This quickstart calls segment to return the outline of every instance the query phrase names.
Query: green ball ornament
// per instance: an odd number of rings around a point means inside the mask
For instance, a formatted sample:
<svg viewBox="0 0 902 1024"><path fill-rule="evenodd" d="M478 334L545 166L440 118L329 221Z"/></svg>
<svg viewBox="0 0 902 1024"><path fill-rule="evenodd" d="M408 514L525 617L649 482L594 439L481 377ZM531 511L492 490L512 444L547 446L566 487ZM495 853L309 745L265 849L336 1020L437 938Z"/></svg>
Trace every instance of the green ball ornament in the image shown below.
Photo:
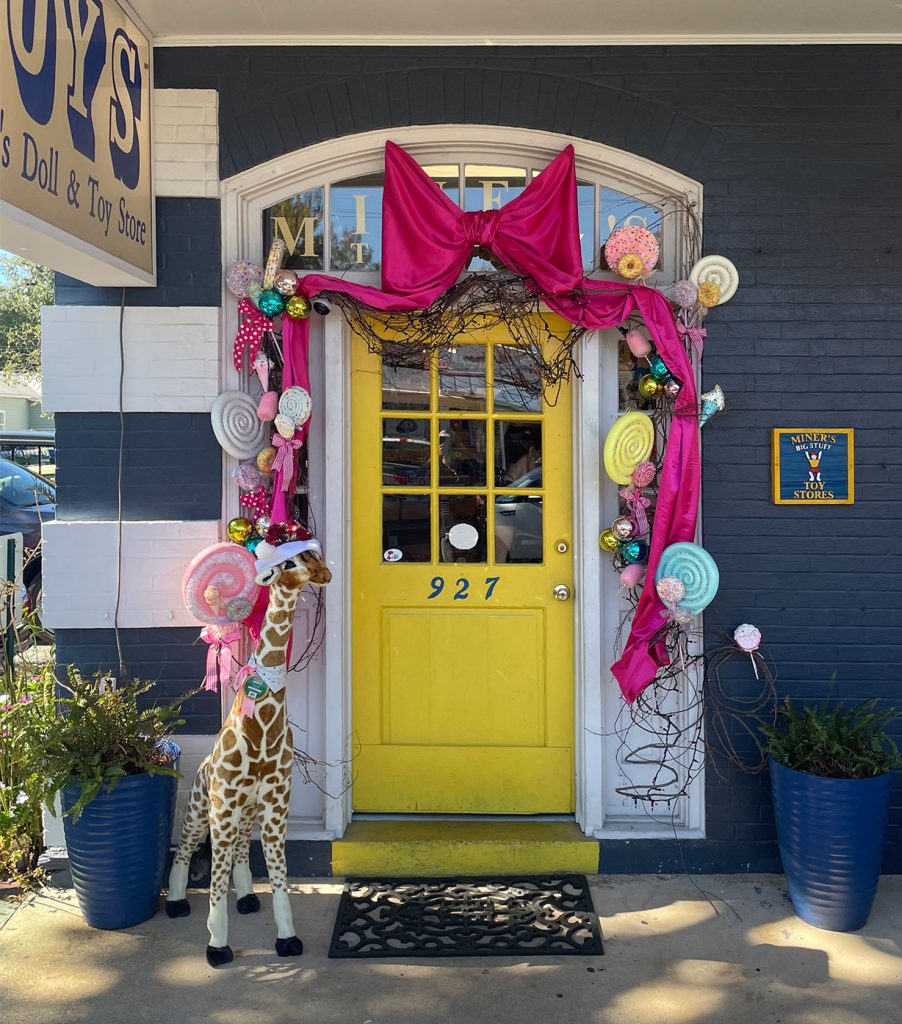
<svg viewBox="0 0 902 1024"><path fill-rule="evenodd" d="M257 548L263 541L263 536L252 536L246 541L245 546L251 554L255 554Z"/></svg>
<svg viewBox="0 0 902 1024"><path fill-rule="evenodd" d="M285 301L282 295L271 288L261 294L258 301L258 306L261 312L268 317L271 318L282 313L285 306Z"/></svg>
<svg viewBox="0 0 902 1024"><path fill-rule="evenodd" d="M639 540L631 540L620 547L620 554L626 564L642 563L647 560L649 552L649 548L646 542Z"/></svg>
<svg viewBox="0 0 902 1024"><path fill-rule="evenodd" d="M254 528L253 524L248 520L243 517L236 517L229 521L227 528L227 534L230 540L238 544L244 544L253 532Z"/></svg>
<svg viewBox="0 0 902 1024"><path fill-rule="evenodd" d="M652 377L656 380L663 383L671 379L671 373L660 355L657 353L649 358L649 367Z"/></svg>
<svg viewBox="0 0 902 1024"><path fill-rule="evenodd" d="M600 546L604 551L612 552L616 551L619 545L617 537L612 529L606 529L601 532L599 539Z"/></svg>

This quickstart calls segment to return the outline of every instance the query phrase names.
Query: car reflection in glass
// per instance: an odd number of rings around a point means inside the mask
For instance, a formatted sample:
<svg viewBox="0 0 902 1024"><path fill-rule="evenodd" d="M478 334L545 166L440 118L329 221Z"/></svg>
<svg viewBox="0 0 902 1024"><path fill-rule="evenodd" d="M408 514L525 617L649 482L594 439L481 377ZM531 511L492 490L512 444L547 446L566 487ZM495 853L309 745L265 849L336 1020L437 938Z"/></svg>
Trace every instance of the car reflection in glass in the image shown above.
<svg viewBox="0 0 902 1024"><path fill-rule="evenodd" d="M495 559L497 563L541 563L543 559L543 500L541 494L499 494L495 499ZM532 488L542 488L542 466L536 466L506 486L527 491Z"/></svg>

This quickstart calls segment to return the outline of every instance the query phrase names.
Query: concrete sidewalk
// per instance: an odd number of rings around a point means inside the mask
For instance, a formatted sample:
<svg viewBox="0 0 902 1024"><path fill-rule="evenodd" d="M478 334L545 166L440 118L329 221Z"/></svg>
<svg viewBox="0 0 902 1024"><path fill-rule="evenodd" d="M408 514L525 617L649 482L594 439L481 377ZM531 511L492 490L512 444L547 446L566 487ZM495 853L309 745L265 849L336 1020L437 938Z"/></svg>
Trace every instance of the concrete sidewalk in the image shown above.
<svg viewBox="0 0 902 1024"><path fill-rule="evenodd" d="M341 885L338 879L295 881L292 886L295 919L306 949L302 958L281 960L275 956L270 896L266 883L256 886L264 904L260 914L240 917L231 903L230 938L236 961L214 972L205 963L207 897L204 892L190 892L192 916L170 921L162 912L146 923L123 932L94 931L83 923L72 890L51 888L15 907L2 905L6 918L0 934L0 1019L6 1024L176 1024L205 1021L217 1024L434 1024L457 1021L473 1024L529 1024L533 1021L607 1024L897 1024L902 1020L902 877L884 877L868 927L853 935L820 931L797 920L785 894L782 876L695 876L695 882L715 899L716 912L685 876L593 876L592 894L605 934L605 957L356 961L326 959Z"/></svg>

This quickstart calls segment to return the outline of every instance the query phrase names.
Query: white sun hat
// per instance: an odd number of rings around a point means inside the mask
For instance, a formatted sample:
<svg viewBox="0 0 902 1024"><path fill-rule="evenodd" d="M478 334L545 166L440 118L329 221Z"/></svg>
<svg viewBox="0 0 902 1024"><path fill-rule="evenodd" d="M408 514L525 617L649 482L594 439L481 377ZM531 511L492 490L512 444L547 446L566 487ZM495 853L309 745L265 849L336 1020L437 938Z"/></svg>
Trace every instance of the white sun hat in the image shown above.
<svg viewBox="0 0 902 1024"><path fill-rule="evenodd" d="M314 537L308 540L293 541L274 546L263 542L257 546L255 553L259 556L255 564L255 569L258 574L283 562L292 557L312 549L321 559L322 555L321 545Z"/></svg>

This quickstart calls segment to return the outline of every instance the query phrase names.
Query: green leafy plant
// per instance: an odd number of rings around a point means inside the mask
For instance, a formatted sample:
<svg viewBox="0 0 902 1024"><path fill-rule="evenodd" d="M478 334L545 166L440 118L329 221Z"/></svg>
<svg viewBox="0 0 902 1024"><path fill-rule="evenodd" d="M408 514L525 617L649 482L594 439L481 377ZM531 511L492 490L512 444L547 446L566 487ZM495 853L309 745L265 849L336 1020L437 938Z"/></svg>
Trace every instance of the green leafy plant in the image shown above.
<svg viewBox="0 0 902 1024"><path fill-rule="evenodd" d="M188 694L167 703L146 704L142 698L152 687L153 683L131 682L114 689L107 687L99 674L85 680L74 668L69 668L67 684L60 685L64 696L57 696L55 713L48 718L24 721L15 741L22 744L30 771L40 778L43 799L49 807L62 786L73 784L80 786L79 798L69 812L76 821L85 807L104 787L111 789L124 777L143 773L176 775L171 749L164 741L183 721L179 716L181 706Z"/></svg>
<svg viewBox="0 0 902 1024"><path fill-rule="evenodd" d="M758 723L766 740L763 752L785 767L816 776L844 779L860 779L874 777L902 767L902 758L895 743L888 734L888 728L899 715L895 709L878 710L876 698L848 707L840 703L831 707L829 703L795 705L789 697L777 709L774 723Z"/></svg>

